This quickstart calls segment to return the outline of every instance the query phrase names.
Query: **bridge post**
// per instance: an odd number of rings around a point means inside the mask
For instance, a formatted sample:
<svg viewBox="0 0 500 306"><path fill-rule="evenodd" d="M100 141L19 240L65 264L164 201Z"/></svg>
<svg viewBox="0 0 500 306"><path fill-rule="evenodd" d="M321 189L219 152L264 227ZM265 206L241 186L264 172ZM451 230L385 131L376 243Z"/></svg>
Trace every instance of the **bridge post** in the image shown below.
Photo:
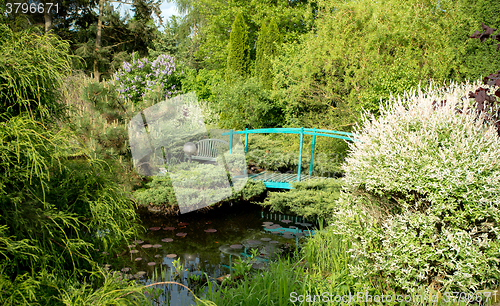
<svg viewBox="0 0 500 306"><path fill-rule="evenodd" d="M309 176L312 176L313 168L314 151L315 147L316 127L315 129L314 127L313 131L312 146L311 150L310 167Z"/></svg>
<svg viewBox="0 0 500 306"><path fill-rule="evenodd" d="M245 153L247 153L248 141L248 128L246 128L245 131Z"/></svg>
<svg viewBox="0 0 500 306"><path fill-rule="evenodd" d="M230 130L230 134L229 149L229 154L232 154L232 150L233 136L233 129Z"/></svg>
<svg viewBox="0 0 500 306"><path fill-rule="evenodd" d="M298 170L297 181L300 181L301 177L301 167L302 155L303 143L304 127L301 128L300 137L300 142L299 157Z"/></svg>

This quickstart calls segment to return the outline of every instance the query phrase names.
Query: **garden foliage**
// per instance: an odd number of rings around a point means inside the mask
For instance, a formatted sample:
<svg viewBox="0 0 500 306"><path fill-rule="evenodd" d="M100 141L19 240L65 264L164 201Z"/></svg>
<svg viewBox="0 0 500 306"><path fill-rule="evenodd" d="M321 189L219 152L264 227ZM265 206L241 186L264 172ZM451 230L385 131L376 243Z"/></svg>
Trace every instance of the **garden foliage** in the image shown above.
<svg viewBox="0 0 500 306"><path fill-rule="evenodd" d="M176 73L176 69L174 60L169 54L161 54L153 61L148 60L148 58L136 59L133 52L132 56L133 58L132 63L127 62L123 62L123 66L114 76L115 86L119 86L120 98L123 99L128 98L136 104L143 102L143 98L160 97L163 99L167 99L175 95L180 86L179 73Z"/></svg>
<svg viewBox="0 0 500 306"><path fill-rule="evenodd" d="M477 113L483 115L486 120L493 123L497 128L499 134L500 136L500 108L498 104L499 102L497 98L500 97L500 70L495 73L491 73L483 79L483 85L488 85L492 88L487 88L479 87L474 92L470 91L469 94L469 98L475 98ZM497 29L488 26L482 23L483 32L477 31L471 35L471 38L476 38L483 42L490 38L499 42L500 42L500 33L494 34ZM497 50L500 50L500 44L497 44Z"/></svg>
<svg viewBox="0 0 500 306"><path fill-rule="evenodd" d="M473 86L466 84L442 88L434 87L425 92L413 91L402 97L392 98L390 103L381 106L379 119L367 113L363 118L363 125L356 130L357 141L352 144L344 168L348 193L342 193L338 202L338 210L333 214L332 224L338 232L353 237L353 254L361 260L351 267L351 272L358 277L381 274L390 286L408 291L433 288L445 291L475 291L483 289L497 289L500 273L500 251L499 234L500 208L498 204L498 197L500 182L500 168L497 161L500 153L500 140L494 126L486 122L484 116L478 116L470 101L464 96ZM457 108L466 110L460 113Z"/></svg>
<svg viewBox="0 0 500 306"><path fill-rule="evenodd" d="M282 126L283 122L280 108L272 99L269 91L264 89L261 81L257 78L253 77L245 80L241 79L237 81L233 81L232 86L228 86L225 84L220 84L214 88L216 99L211 105L220 115L220 120L219 124L221 128L229 128L241 130L247 128L252 129L257 128L278 127Z"/></svg>
<svg viewBox="0 0 500 306"><path fill-rule="evenodd" d="M267 135L255 134L249 136L249 140L248 151L246 155L247 161L265 169L284 173L290 171L297 172L299 160L299 148L300 144L299 135L281 134L275 134ZM345 156L342 153L332 149L332 145L340 144L347 146L344 140L333 139L325 137L316 137L315 151L313 163L313 176L328 177L333 177L338 176L342 173L341 165ZM302 163L302 173L309 173L311 157L310 152L312 144L312 137L304 137Z"/></svg>
<svg viewBox="0 0 500 306"><path fill-rule="evenodd" d="M4 68L3 81L12 86L0 86L0 94L5 113L0 126L0 299L1 305L16 304L60 305L60 291L74 289L86 294L93 289L83 284L85 279L95 287L105 282L105 277L96 275L98 262L104 256L101 252L113 254L116 246L122 244L135 235L138 230L135 211L131 202L110 177L106 165L98 160L90 158L90 153L80 146L77 137L66 127L54 125L64 120L59 88L70 59L65 42L57 40L51 35L38 35L29 31L13 34L1 25L0 28L7 34L4 41L11 45L0 45L3 51L15 49L0 60ZM76 160L71 156L75 152L83 152L84 160ZM102 298L107 292L101 291L97 295ZM55 67L47 67L48 63L54 63ZM41 123L46 119L51 125ZM19 71L10 68L16 66Z"/></svg>
<svg viewBox="0 0 500 306"><path fill-rule="evenodd" d="M316 220L329 218L334 212L336 207L335 203L339 196L341 187L341 183L337 180L333 179L327 180L313 180L291 184L295 189L284 192L270 192L268 196L261 205L268 208L273 212L277 212L298 215L310 220Z"/></svg>
<svg viewBox="0 0 500 306"><path fill-rule="evenodd" d="M63 108L58 99L60 95L56 88L63 84L63 75L71 71L71 57L69 53L69 44L53 35L41 35L33 29L20 32L14 32L6 25L0 23L0 114L8 116L15 116L25 112L38 120L54 121L54 116L63 116ZM2 117L1 121L6 120Z"/></svg>
<svg viewBox="0 0 500 306"><path fill-rule="evenodd" d="M191 205L201 205L207 208L206 200L227 196L224 192L224 187L218 190L216 186L224 186L227 181L220 181L221 176L216 174L219 168L211 164L201 165L193 169L185 164L180 164L175 170L170 171L176 171L163 176L154 176L150 182L146 184L146 188L138 190L134 193L134 198L139 204L144 206L151 205L162 207L169 211L177 211L177 199L182 198L184 203ZM249 180L241 190L226 197L223 201L217 204L220 205L227 203L234 203L238 201L249 201L263 194L266 190L265 186L260 182L254 182ZM179 182L182 182L175 191L170 180L171 175ZM196 180L196 189L193 191L188 187ZM203 187L208 191L201 193L196 190ZM213 178L219 178L218 182Z"/></svg>
<svg viewBox="0 0 500 306"><path fill-rule="evenodd" d="M231 84L235 78L247 77L250 71L250 48L248 34L248 28L243 17L242 13L238 13L235 18L231 30L229 45L229 50L227 59L226 74L226 83Z"/></svg>
<svg viewBox="0 0 500 306"><path fill-rule="evenodd" d="M277 98L284 109L286 121L290 123L296 120L310 126L327 126L335 130L349 129L358 119L361 108L376 111L380 100L387 100L391 94L400 94L419 84L428 84L429 80L441 81L457 78L458 60L455 51L461 47L451 43L450 37L440 34L454 26L456 10L445 12L437 9L434 3L418 0L405 1L393 0L374 1L368 0L348 1L322 0L317 2L317 14L314 29L301 37L298 43L284 44L281 52L274 62L275 86Z"/></svg>
<svg viewBox="0 0 500 306"><path fill-rule="evenodd" d="M280 41L280 35L278 27L274 19L271 19L267 25L264 21L259 32L259 37L256 46L255 76L259 77L263 84L263 89L271 89L273 82L273 69L271 60L277 55L277 46Z"/></svg>

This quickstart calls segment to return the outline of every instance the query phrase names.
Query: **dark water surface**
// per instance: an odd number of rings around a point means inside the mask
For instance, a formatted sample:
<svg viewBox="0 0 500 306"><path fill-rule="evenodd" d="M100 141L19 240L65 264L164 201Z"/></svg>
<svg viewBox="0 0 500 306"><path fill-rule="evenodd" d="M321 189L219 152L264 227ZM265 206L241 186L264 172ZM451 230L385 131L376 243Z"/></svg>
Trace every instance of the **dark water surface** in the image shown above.
<svg viewBox="0 0 500 306"><path fill-rule="evenodd" d="M141 218L143 226L149 230L137 241L131 241L129 246L124 248L123 255L115 262L110 263L110 270L123 272L124 277L137 279L146 284L161 281L176 281L185 285L192 289L196 288L196 282L188 278L206 273L212 281L219 277L230 273L229 266L239 257L244 258L250 255L252 248L258 255L254 261L254 268L263 268L267 261L286 252L293 252L304 235L299 232L312 226L301 218L269 213L256 204L242 204L205 214L195 213L168 217L152 214L143 214ZM155 286L165 292L158 292L158 299L152 298L151 305L194 305L193 295L186 289L174 284ZM182 273L173 266L180 264L183 266ZM181 232L186 235L179 236ZM274 223L274 229L270 223Z"/></svg>

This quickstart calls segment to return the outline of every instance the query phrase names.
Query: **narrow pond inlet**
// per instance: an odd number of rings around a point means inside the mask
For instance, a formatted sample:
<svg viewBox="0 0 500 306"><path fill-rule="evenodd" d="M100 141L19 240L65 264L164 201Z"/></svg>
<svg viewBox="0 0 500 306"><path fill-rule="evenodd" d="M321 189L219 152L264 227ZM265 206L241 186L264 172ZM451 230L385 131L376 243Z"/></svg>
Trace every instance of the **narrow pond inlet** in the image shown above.
<svg viewBox="0 0 500 306"><path fill-rule="evenodd" d="M203 288L207 291L205 272L211 282L219 282L230 273L230 266L234 274L235 269L242 266L239 262L244 259L254 258L246 266L250 269L264 269L267 262L297 250L301 240L314 234L314 225L299 217L287 215L271 213L254 204L244 204L215 210L208 213L192 213L175 216L165 216L147 213L141 214L142 225L148 230L141 237L125 246L118 259L110 260L105 267L125 278L135 279L145 284L173 281L183 284L191 289ZM176 284L154 285L151 305L194 305L193 295L185 288Z"/></svg>

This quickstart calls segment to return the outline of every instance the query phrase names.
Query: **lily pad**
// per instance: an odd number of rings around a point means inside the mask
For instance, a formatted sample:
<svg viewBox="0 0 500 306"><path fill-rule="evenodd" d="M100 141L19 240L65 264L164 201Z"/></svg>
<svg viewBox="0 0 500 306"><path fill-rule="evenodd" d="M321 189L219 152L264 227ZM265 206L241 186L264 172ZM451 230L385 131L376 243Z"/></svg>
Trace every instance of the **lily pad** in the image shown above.
<svg viewBox="0 0 500 306"><path fill-rule="evenodd" d="M133 248L137 246L135 244L131 244L127 246L130 248Z"/></svg>
<svg viewBox="0 0 500 306"><path fill-rule="evenodd" d="M251 245L257 245L261 243L260 241L256 240L248 240L247 243Z"/></svg>
<svg viewBox="0 0 500 306"><path fill-rule="evenodd" d="M203 230L208 233L214 233L218 231L215 229L205 229L207 230Z"/></svg>
<svg viewBox="0 0 500 306"><path fill-rule="evenodd" d="M161 229L161 227L152 227L148 229L152 231L157 231Z"/></svg>
<svg viewBox="0 0 500 306"><path fill-rule="evenodd" d="M219 246L219 249L222 253L230 255L234 255L238 256L240 253L240 251L236 249L229 247L231 246L227 244Z"/></svg>
<svg viewBox="0 0 500 306"><path fill-rule="evenodd" d="M184 233L180 232L181 233L177 233L176 236L186 236L187 234L188 233Z"/></svg>
<svg viewBox="0 0 500 306"><path fill-rule="evenodd" d="M140 257L136 258L135 257L135 261L140 261L143 259Z"/></svg>
<svg viewBox="0 0 500 306"><path fill-rule="evenodd" d="M273 239L269 238L261 238L262 241L270 241Z"/></svg>
<svg viewBox="0 0 500 306"><path fill-rule="evenodd" d="M138 278L143 276L147 273L144 271L139 271L134 275Z"/></svg>
<svg viewBox="0 0 500 306"><path fill-rule="evenodd" d="M130 250L131 255L132 254L137 253L140 251L133 249L135 250Z"/></svg>
<svg viewBox="0 0 500 306"><path fill-rule="evenodd" d="M137 244L141 244L145 241L139 240L135 240L134 242Z"/></svg>
<svg viewBox="0 0 500 306"><path fill-rule="evenodd" d="M271 244L277 244L280 242L276 241L270 241Z"/></svg>
<svg viewBox="0 0 500 306"><path fill-rule="evenodd" d="M286 224L291 223L289 222L293 222L290 220L284 219L280 221Z"/></svg>
<svg viewBox="0 0 500 306"><path fill-rule="evenodd" d="M150 248L153 246L150 244L145 244L141 246L144 248Z"/></svg>
<svg viewBox="0 0 500 306"><path fill-rule="evenodd" d="M263 222L264 225L272 225L275 223L271 222Z"/></svg>
<svg viewBox="0 0 500 306"><path fill-rule="evenodd" d="M252 264L252 268L256 269L261 270L265 269L265 264L261 262L258 263L256 262Z"/></svg>
<svg viewBox="0 0 500 306"><path fill-rule="evenodd" d="M311 236L313 233L313 232L308 230L304 230L303 233L303 234L307 236Z"/></svg>
<svg viewBox="0 0 500 306"><path fill-rule="evenodd" d="M181 226L186 226L190 224L188 223L182 222L177 225Z"/></svg>
<svg viewBox="0 0 500 306"><path fill-rule="evenodd" d="M155 244L151 247L155 248L159 248L163 246L160 244Z"/></svg>
<svg viewBox="0 0 500 306"><path fill-rule="evenodd" d="M242 245L240 244L233 244L235 245L230 245L230 248L237 249L241 249L242 247Z"/></svg>
<svg viewBox="0 0 500 306"><path fill-rule="evenodd" d="M171 259L177 257L177 255L175 254L169 254L167 255L166 256L166 257Z"/></svg>
<svg viewBox="0 0 500 306"><path fill-rule="evenodd" d="M175 230L175 227L166 227L162 229L167 231L169 230L171 231Z"/></svg>
<svg viewBox="0 0 500 306"><path fill-rule="evenodd" d="M149 266L153 266L157 264L154 262L148 262L147 265Z"/></svg>
<svg viewBox="0 0 500 306"><path fill-rule="evenodd" d="M163 255L160 254L157 254L153 257L158 258L159 258Z"/></svg>
<svg viewBox="0 0 500 306"><path fill-rule="evenodd" d="M130 268L129 267L125 267L121 269L121 271L126 272L130 271Z"/></svg>
<svg viewBox="0 0 500 306"><path fill-rule="evenodd" d="M174 240L171 238L164 238L160 240L163 242L168 242L166 243L171 242Z"/></svg>

